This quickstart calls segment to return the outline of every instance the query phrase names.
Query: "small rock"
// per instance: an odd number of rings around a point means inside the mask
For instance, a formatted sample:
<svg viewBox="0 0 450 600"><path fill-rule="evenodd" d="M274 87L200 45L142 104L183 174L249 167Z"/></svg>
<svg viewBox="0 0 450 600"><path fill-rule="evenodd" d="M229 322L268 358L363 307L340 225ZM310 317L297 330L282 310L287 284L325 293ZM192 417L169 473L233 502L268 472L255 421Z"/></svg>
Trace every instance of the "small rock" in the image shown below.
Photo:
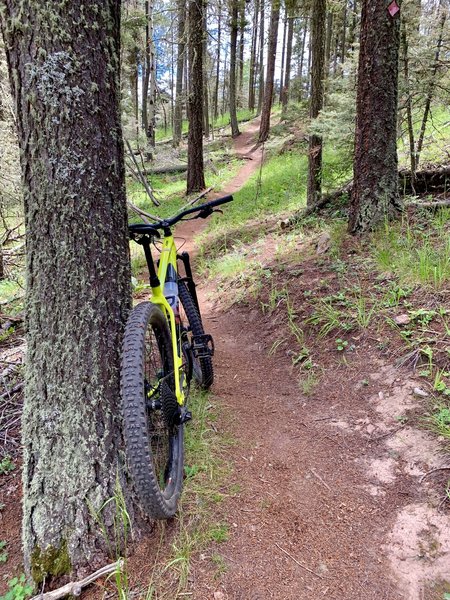
<svg viewBox="0 0 450 600"><path fill-rule="evenodd" d="M331 237L329 233L327 232L323 232L318 239L316 252L317 254L321 254L325 253L330 249L331 245Z"/></svg>
<svg viewBox="0 0 450 600"><path fill-rule="evenodd" d="M367 424L366 430L369 435L372 435L376 428L373 424L369 424L368 426Z"/></svg>
<svg viewBox="0 0 450 600"><path fill-rule="evenodd" d="M225 596L223 592L219 591L215 591L217 592L214 592L214 600L225 600Z"/></svg>
<svg viewBox="0 0 450 600"><path fill-rule="evenodd" d="M406 325L410 323L411 321L411 319L408 314L401 314L394 317L394 322L398 325Z"/></svg>
<svg viewBox="0 0 450 600"><path fill-rule="evenodd" d="M422 389L418 387L416 387L413 389L413 393L417 396L422 397L428 397L429 395L427 392Z"/></svg>
<svg viewBox="0 0 450 600"><path fill-rule="evenodd" d="M384 398L384 394L381 390L378 394L380 400L383 400Z"/></svg>
<svg viewBox="0 0 450 600"><path fill-rule="evenodd" d="M281 219L283 220L279 220L277 224L280 229L285 229L289 227L290 226L290 222L289 219Z"/></svg>

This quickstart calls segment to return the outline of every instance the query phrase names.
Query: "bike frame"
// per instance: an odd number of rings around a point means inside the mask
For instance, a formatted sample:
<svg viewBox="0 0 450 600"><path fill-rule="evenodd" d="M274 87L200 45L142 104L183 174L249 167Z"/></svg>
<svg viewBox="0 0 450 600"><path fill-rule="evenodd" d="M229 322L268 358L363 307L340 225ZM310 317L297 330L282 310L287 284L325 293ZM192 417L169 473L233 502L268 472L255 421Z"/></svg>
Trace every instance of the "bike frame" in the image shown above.
<svg viewBox="0 0 450 600"><path fill-rule="evenodd" d="M180 378L178 375L183 364L182 354L178 347L178 340L175 316L174 312L164 295L163 290L169 265L173 265L172 266L178 274L177 261L177 251L173 235L170 231L166 231L163 237L157 274L157 280L151 275L154 274L154 265L149 246L144 247L150 274L150 282L152 293L149 299L151 302L159 306L168 319L171 336L175 378L175 394L179 405L183 406L185 402L185 394L180 384Z"/></svg>

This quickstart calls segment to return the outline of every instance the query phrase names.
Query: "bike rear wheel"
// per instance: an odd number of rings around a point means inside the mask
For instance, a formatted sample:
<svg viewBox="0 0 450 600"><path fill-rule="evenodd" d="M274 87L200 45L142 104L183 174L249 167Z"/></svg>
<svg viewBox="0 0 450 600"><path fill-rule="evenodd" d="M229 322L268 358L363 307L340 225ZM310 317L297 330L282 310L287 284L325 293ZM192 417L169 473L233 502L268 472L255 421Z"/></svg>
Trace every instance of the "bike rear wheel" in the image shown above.
<svg viewBox="0 0 450 600"><path fill-rule="evenodd" d="M184 428L180 421L180 412L174 391L174 365L170 333L165 316L157 306L149 302L143 302L133 309L126 325L123 346L121 391L122 395L123 427L128 468L133 481L134 487L143 509L153 519L167 519L175 514L182 486L184 450Z"/></svg>
<svg viewBox="0 0 450 600"><path fill-rule="evenodd" d="M193 377L196 382L201 388L206 390L210 388L213 383L214 375L212 360L211 356L207 355L203 356L196 356L193 346L194 338L204 336L204 330L201 318L185 282L179 279L178 286L180 301L186 317L186 319L182 318L182 322L186 322L185 333L187 336L189 344L191 348Z"/></svg>

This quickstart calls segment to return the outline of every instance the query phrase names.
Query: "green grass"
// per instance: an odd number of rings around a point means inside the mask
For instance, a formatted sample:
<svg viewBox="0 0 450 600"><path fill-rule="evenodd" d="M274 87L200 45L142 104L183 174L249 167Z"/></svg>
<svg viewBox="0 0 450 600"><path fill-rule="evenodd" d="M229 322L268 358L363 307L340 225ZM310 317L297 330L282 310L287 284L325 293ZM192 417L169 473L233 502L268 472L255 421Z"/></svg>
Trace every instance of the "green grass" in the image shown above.
<svg viewBox="0 0 450 600"><path fill-rule="evenodd" d="M228 111L222 115L219 115L217 119L213 122L214 128L222 128L228 126L230 123L230 115ZM253 112L248 109L241 109L237 111L237 118L238 122L246 121L250 120L255 117L255 112Z"/></svg>
<svg viewBox="0 0 450 600"><path fill-rule="evenodd" d="M173 130L171 126L167 127L167 131L163 126L158 126L155 131L155 141L169 140L173 138ZM182 125L182 133L187 133L189 128L189 124L187 120L183 120Z"/></svg>
<svg viewBox="0 0 450 600"><path fill-rule="evenodd" d="M154 206L141 185L133 181L129 180L127 186L127 194L130 200L141 209L160 218L165 218L175 214L186 205L189 200L196 196L186 197L186 180L185 175L180 176L152 176L150 180L151 186L155 192L156 197L162 204L158 207ZM235 175L241 164L241 160L233 159L230 161L216 164L217 173L213 173L209 168L205 170L206 187L213 187L217 192L225 185L227 181ZM137 217L132 213L129 214L132 221L139 221L139 217Z"/></svg>
<svg viewBox="0 0 450 600"><path fill-rule="evenodd" d="M175 534L168 530L166 523L160 523L159 528L161 533L157 557L147 589L146 599L154 598L171 600L190 587L189 578L192 561L197 558L200 552L205 552L211 545L225 542L229 537L229 526L222 522L217 523L214 513L216 505L234 491L227 488L226 480L230 472L222 457L222 451L232 443L225 435L217 435L214 423L217 417L217 405L210 394L194 390L189 401L189 406L193 413L194 418L185 429L185 481L177 517ZM169 552L166 556L166 549L168 545Z"/></svg>
<svg viewBox="0 0 450 600"><path fill-rule="evenodd" d="M447 404L443 404L436 406L434 411L425 421L428 428L432 431L438 435L444 437L448 441L450 441L450 406Z"/></svg>
<svg viewBox="0 0 450 600"><path fill-rule="evenodd" d="M450 280L450 209L442 209L432 218L427 220L426 226L411 224L407 217L400 222L388 223L373 236L372 253L379 268L383 271L392 272L397 276L400 283L429 285L439 289Z"/></svg>

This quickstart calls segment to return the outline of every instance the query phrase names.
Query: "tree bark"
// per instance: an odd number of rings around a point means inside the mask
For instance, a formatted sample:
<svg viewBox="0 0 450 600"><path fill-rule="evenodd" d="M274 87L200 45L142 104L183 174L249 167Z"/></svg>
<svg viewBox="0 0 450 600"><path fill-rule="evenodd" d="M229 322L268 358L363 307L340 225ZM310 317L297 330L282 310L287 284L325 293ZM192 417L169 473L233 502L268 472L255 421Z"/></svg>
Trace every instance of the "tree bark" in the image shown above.
<svg viewBox="0 0 450 600"><path fill-rule="evenodd" d="M148 101L151 61L150 39L149 14L149 0L145 0L144 7L146 17L145 32L145 46L142 83L142 101L141 105L142 119L142 126L146 135L148 131Z"/></svg>
<svg viewBox="0 0 450 600"><path fill-rule="evenodd" d="M285 8L283 24L283 32L282 49L281 70L280 79L279 100L280 105L283 100L283 89L284 79L285 63L286 43L287 37L287 33L288 11L286 6Z"/></svg>
<svg viewBox="0 0 450 600"><path fill-rule="evenodd" d="M305 51L306 43L306 39L308 27L308 22L305 17L302 39L301 48L301 56L299 70L300 79L299 92L298 100L301 101L303 97L303 72Z"/></svg>
<svg viewBox="0 0 450 600"><path fill-rule="evenodd" d="M414 181L416 169L415 150L415 141L413 121L413 114L411 93L409 71L409 52L406 28L406 24L403 18L401 24L401 45L403 56L403 67L405 83L406 99L406 108L410 157L410 161L412 181L412 185L414 189Z"/></svg>
<svg viewBox="0 0 450 600"><path fill-rule="evenodd" d="M340 63L343 64L345 60L346 54L346 49L347 27L347 0L346 0L344 4L342 18L342 27L341 36L342 34L341 43L341 50ZM343 77L343 71L342 74Z"/></svg>
<svg viewBox="0 0 450 600"><path fill-rule="evenodd" d="M0 0L1 26L5 36L12 88L16 109L21 153L27 245L27 288L26 315L28 343L25 402L22 422L23 456L23 543L26 569L37 583L45 579L47 587L55 577L104 564L108 541L104 539L94 515L115 494L117 478L127 498L128 490L119 453L121 446L120 415L120 349L124 323L131 304L130 277L122 135L119 102L120 93L119 80L120 0L110 0L81 4L75 0L51 4L33 0ZM111 503L101 512L104 525L113 542L114 509Z"/></svg>
<svg viewBox="0 0 450 600"><path fill-rule="evenodd" d="M398 64L400 33L400 21L399 12L393 18L387 10L387 3L383 0L363 0L362 5L360 48L357 94L357 111L355 141L354 178L349 218L349 231L354 234L362 234L387 219L396 217L401 207L399 199L397 181L397 142L396 138L398 87Z"/></svg>
<svg viewBox="0 0 450 600"><path fill-rule="evenodd" d="M255 0L254 7L255 5L252 31L251 52L250 56L249 73L249 83L248 106L250 111L255 111L255 85L256 63L256 54L258 34L259 5L259 0Z"/></svg>
<svg viewBox="0 0 450 600"><path fill-rule="evenodd" d="M264 41L265 18L265 0L261 0L260 25L259 52L259 78L258 95L258 99L257 114L259 115L262 109L264 94L264 47L265 39Z"/></svg>
<svg viewBox="0 0 450 600"><path fill-rule="evenodd" d="M313 4L311 24L311 56L312 60L311 81L310 112L310 117L311 121L318 116L323 107L324 89L325 34L326 0L316 0ZM309 140L307 206L312 205L316 203L321 194L322 172L322 139L319 135L311 134Z"/></svg>
<svg viewBox="0 0 450 600"><path fill-rule="evenodd" d="M238 26L238 0L231 0L230 15L231 19L230 28L230 68L229 101L231 128L232 138L236 137L240 135L237 118L236 95L236 60L237 48Z"/></svg>
<svg viewBox="0 0 450 600"><path fill-rule="evenodd" d="M205 0L204 6L202 28L203 26L203 56L202 60L203 70L203 108L204 130L204 136L209 140L210 133L209 110L209 92L208 88L207 65L208 54L207 49L207 5Z"/></svg>
<svg viewBox="0 0 450 600"><path fill-rule="evenodd" d="M173 147L178 147L181 140L182 132L182 114L183 92L183 76L185 57L185 33L186 11L186 0L178 0L177 6L178 26L178 40L176 76L176 91L174 115L173 142Z"/></svg>
<svg viewBox="0 0 450 600"><path fill-rule="evenodd" d="M270 22L267 61L267 70L263 104L262 109L258 142L262 143L268 139L270 127L270 115L272 106L274 81L275 65L280 7L280 0L272 0L271 17Z"/></svg>
<svg viewBox="0 0 450 600"><path fill-rule="evenodd" d="M282 98L282 117L285 116L289 100L290 79L291 73L292 46L293 44L294 17L291 13L288 17L288 31L287 36L286 59L285 75L284 84L282 90L283 91Z"/></svg>
<svg viewBox="0 0 450 600"><path fill-rule="evenodd" d="M190 85L188 105L189 109L188 161L187 184L187 194L200 191L205 188L203 152L203 16L205 8L203 0L189 0L188 18L189 32L189 55Z"/></svg>
<svg viewBox="0 0 450 600"><path fill-rule="evenodd" d="M147 160L153 160L153 156L155 147L156 106L156 95L157 91L156 78L156 67L154 37L154 22L153 13L154 11L153 0L150 0L146 6L146 19L148 30L148 48L149 88L148 111L148 120L146 132L147 146L146 156Z"/></svg>
<svg viewBox="0 0 450 600"><path fill-rule="evenodd" d="M244 59L245 30L245 2L240 1L239 17L239 46L238 79L238 83L237 106L242 106L243 87Z"/></svg>
<svg viewBox="0 0 450 600"><path fill-rule="evenodd" d="M222 26L221 28L222 7L221 0L218 0L218 23L217 46L217 51L216 76L214 96L214 120L217 120L218 116L218 108L219 88L220 68L221 46L221 36Z"/></svg>
<svg viewBox="0 0 450 600"><path fill-rule="evenodd" d="M330 65L331 53L331 49L333 29L333 25L334 15L332 11L328 11L327 18L326 40L325 59L325 64L327 73L329 73Z"/></svg>

